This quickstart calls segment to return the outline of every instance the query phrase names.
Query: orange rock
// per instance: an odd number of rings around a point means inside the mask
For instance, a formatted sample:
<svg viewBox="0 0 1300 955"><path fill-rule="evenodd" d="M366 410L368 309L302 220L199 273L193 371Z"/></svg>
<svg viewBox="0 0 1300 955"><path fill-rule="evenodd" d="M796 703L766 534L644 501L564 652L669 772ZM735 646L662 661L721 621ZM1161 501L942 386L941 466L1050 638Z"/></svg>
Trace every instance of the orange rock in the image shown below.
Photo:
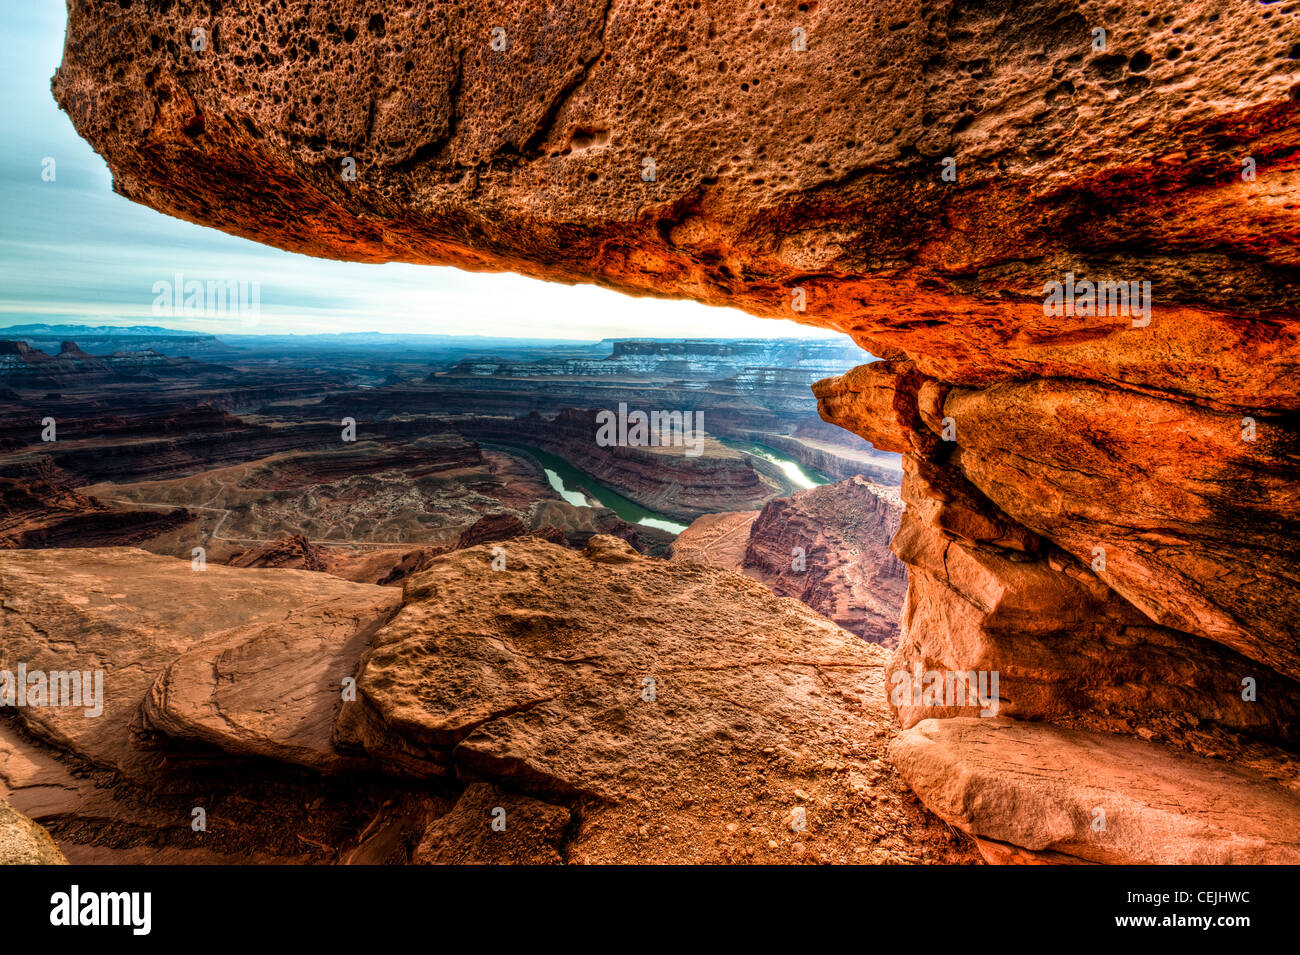
<svg viewBox="0 0 1300 955"><path fill-rule="evenodd" d="M927 720L901 735L890 749L899 770L931 809L962 831L1034 852L1062 853L1086 861L1120 864L1293 864L1300 860L1300 796L1253 772L1216 761L1181 755L1139 740L1005 720L953 719Z"/></svg>

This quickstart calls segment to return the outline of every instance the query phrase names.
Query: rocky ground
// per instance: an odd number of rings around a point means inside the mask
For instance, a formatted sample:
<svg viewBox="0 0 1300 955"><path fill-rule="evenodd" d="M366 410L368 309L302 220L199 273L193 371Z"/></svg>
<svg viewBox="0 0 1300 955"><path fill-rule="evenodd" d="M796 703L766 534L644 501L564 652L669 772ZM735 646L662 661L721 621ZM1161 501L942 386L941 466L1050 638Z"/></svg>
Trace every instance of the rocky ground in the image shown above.
<svg viewBox="0 0 1300 955"><path fill-rule="evenodd" d="M3 723L5 800L48 828L71 861L485 861L922 862L974 860L973 845L919 808L886 758L895 722L882 701L884 654L797 604L734 572L640 556L620 539L596 536L581 553L528 536L505 541L502 569L490 544L437 557L398 591L292 569L192 568L189 563L126 547L0 553L0 602L8 667L103 669L107 693L102 717L74 707L15 707ZM194 808L206 809L206 831L191 829ZM505 810L505 832L491 828L497 807Z"/></svg>

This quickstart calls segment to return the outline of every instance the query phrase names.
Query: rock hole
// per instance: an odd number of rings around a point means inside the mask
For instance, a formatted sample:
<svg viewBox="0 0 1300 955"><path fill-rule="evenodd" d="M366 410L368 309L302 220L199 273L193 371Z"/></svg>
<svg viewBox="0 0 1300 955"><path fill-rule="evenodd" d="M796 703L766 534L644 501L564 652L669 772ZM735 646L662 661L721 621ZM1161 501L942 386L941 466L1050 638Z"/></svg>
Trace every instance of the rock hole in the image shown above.
<svg viewBox="0 0 1300 955"><path fill-rule="evenodd" d="M1117 79L1126 62L1124 57L1116 54L1096 58L1090 62L1086 68L1086 72L1095 73L1106 79Z"/></svg>
<svg viewBox="0 0 1300 955"><path fill-rule="evenodd" d="M569 149L575 152L585 150L590 148L604 146L609 140L610 135L608 130L578 127L571 135L569 142Z"/></svg>

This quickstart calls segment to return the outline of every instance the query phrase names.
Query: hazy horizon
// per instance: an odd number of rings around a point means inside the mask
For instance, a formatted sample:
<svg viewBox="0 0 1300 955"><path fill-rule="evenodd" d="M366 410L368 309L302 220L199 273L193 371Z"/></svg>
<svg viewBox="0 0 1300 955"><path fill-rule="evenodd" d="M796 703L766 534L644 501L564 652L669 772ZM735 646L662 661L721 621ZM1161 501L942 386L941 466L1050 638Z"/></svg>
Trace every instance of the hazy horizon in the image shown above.
<svg viewBox="0 0 1300 955"><path fill-rule="evenodd" d="M544 342L551 345L589 345L611 340L624 341L632 340L674 342L681 341L789 341L822 340L808 336L783 334L727 335L651 335L645 334L617 335L605 334L595 338L560 338L537 335L503 335L476 333L394 331L365 329L326 332L306 330L290 332L270 331L256 327L215 332L175 327L167 324L111 322L90 325L83 322L63 321L21 321L9 322L0 317L0 339L5 333L20 329L44 327L54 330L63 328L92 330L113 329L132 329L174 333L178 336L197 335L212 335L221 339L248 337L280 338L285 337L322 337L373 336L412 337L460 340L469 339L487 342ZM843 338L847 341L849 336L834 334L825 340ZM863 352L863 362L871 360L871 356Z"/></svg>
<svg viewBox="0 0 1300 955"><path fill-rule="evenodd" d="M473 273L442 266L345 263L286 252L160 214L113 193L107 165L77 134L50 94L49 82L62 57L65 9L61 4L4 8L0 55L9 93L0 104L0 116L9 134L0 147L0 202L6 210L0 225L0 327L25 324L172 325L176 330L217 334L319 334L370 332L596 341L605 338L835 338L838 333L694 302L630 296L591 285L568 286L506 273ZM155 283L172 281L179 272L186 280L257 283L260 305L254 326L233 315L190 317L155 314ZM52 159L54 181L42 178Z"/></svg>

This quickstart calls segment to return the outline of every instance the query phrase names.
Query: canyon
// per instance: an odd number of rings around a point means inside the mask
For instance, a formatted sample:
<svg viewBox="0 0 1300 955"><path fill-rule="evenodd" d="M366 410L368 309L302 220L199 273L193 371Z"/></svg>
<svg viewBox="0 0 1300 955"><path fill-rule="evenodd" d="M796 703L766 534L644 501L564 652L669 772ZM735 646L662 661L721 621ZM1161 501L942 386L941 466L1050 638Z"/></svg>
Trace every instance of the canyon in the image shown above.
<svg viewBox="0 0 1300 955"><path fill-rule="evenodd" d="M5 537L12 542L52 540L56 523L93 510L105 536L96 537L87 523L81 543L136 543L176 555L203 544L217 560L235 556L231 546L303 536L327 547L354 541L371 555L360 564L385 574L376 561L389 544L448 546L471 522L489 513L512 514L533 530L555 525L581 545L592 532L611 533L666 556L672 530L704 513L761 505L798 487L785 471L808 457L845 471L860 467L898 482L897 456L874 451L856 435L813 447L797 435L820 421L808 384L825 371L851 367L841 343L741 342L606 342L579 350L590 356L575 367L571 346L480 341L467 360L462 347L427 338L358 353L342 345L198 341L198 354L230 353L219 366L202 358L159 356L187 369L173 378L122 376L108 379L94 362L73 362L56 393L28 369L49 363L24 340L9 343L18 367L0 370L0 473L12 481ZM629 397L652 409L686 407L710 426L697 448L612 446L596 441L599 411ZM613 515L581 513L611 495L581 495L572 503L550 486L543 460L549 452L602 483L638 530ZM141 327L106 342L105 348L137 338L167 342L183 353L195 345L190 337ZM787 360L805 367L774 376L751 361ZM749 439L791 442L788 459L758 449ZM156 544L128 528L160 523ZM637 347L669 353L625 360ZM113 353L125 360L140 353L118 347ZM466 365L472 366L473 389L464 387ZM757 388L737 384L757 377L766 382ZM59 493L80 504L59 507ZM517 359L508 362L495 357L496 348ZM610 363L596 376L589 366Z"/></svg>
<svg viewBox="0 0 1300 955"><path fill-rule="evenodd" d="M90 720L60 706L0 708L0 799L15 841L2 858L81 863L373 863L653 861L971 861L977 856L911 799L886 761L888 711L857 684L883 685L884 657L816 614L728 571L667 562L675 536L670 518L768 504L811 480L798 464L747 442L818 430L811 380L853 366L843 343L704 341L611 342L575 347L483 341L470 351L431 338L362 351L321 343L206 340L143 327L98 339L100 348L128 357L135 340L162 342L188 370L172 380L107 375L91 361L70 364L55 393L23 366L0 371L0 624L0 671L62 674L70 658L109 688L104 716ZM461 615L468 606L492 609L473 632L501 631L481 647L455 646L401 666L444 687L450 729L410 727L365 679L391 628ZM597 411L632 395L647 408L686 408L727 437L701 433L700 452L600 444ZM838 444L820 435L825 461L863 463L898 481L897 459L848 434ZM772 631L789 651L773 665L760 656L726 680L740 646ZM488 766L481 740L514 727L516 753ZM841 555L823 544L808 555L809 578L828 579ZM512 819L508 839L484 838L477 823L498 806ZM852 734L810 719L826 707L854 712ZM677 619L699 599L716 608L711 623ZM14 363L44 364L30 340L18 340ZM569 766L545 768L558 747L572 753ZM620 633L609 624L630 606L639 608ZM197 804L208 828L189 828ZM539 729L544 696L554 721ZM719 645L704 652L692 633Z"/></svg>
<svg viewBox="0 0 1300 955"><path fill-rule="evenodd" d="M505 546L506 574L475 546L436 556L393 588L280 568L219 568L247 617L173 622L189 608L153 609L157 639L129 646L115 594L145 606L147 579L195 588L187 563L123 547L0 551L7 641L34 660L67 642L124 664L132 682L102 730L24 711L14 747L52 739L93 766L167 789L174 777L149 775L156 754L187 743L208 759L274 753L263 810L295 822L268 833L230 787L227 850L288 856L295 831L304 857L461 859L492 850L514 859L936 861L1271 864L1300 858L1300 641L1300 500L1300 72L1294 4L1096 2L848 4L473 3L453 9L288 0L271 11L250 3L73 5L54 93L79 133L106 158L119 194L168 214L291 251L340 260L454 265L696 300L843 331L864 349L862 366L821 375L809 396L823 420L857 436L855 452L902 468L893 552L908 570L896 648L889 655L745 575L695 559L660 561L609 535L593 534L580 551L520 536ZM409 415L541 416L576 407L559 381L535 388L530 409L471 361L448 374L322 398L320 383L280 398L285 422L366 420L395 438ZM770 431L814 458L828 434L807 421L782 430L734 375L695 405L751 441ZM1150 282L1149 318L1045 308L1045 289L1069 276L1095 282ZM259 726L257 671L274 672L295 647L323 667L298 698L307 712L276 712ZM915 669L942 674L999 673L997 716L970 699L888 692ZM752 489L709 534L750 533L739 567L774 575L788 540L766 547ZM294 773L375 764L408 780L457 779L463 790L396 789L376 775L339 775L334 793L304 789ZM69 846L110 842L127 824L89 837L102 789L44 822ZM489 843L480 831L483 809L504 801L529 820L526 844ZM167 830L177 853L196 849L173 832L184 796L114 845L123 853ZM81 792L39 753L29 755L31 790ZM17 476L36 478L41 456L6 433ZM820 820L809 835L780 822L790 802ZM334 710L335 679L351 669L358 695ZM292 815L305 790L328 808L311 821ZM198 679L215 660L232 675L233 690ZM78 488L98 466L54 460ZM81 576L82 606L45 581ZM183 41L198 20L215 40L200 53ZM619 747L639 755L652 773L610 763ZM258 618L275 588L290 617ZM500 20L511 44L495 50L487 29ZM619 386L620 400L647 407L646 392ZM39 401L18 396L30 430Z"/></svg>
<svg viewBox="0 0 1300 955"><path fill-rule="evenodd" d="M521 419L496 419L452 420L453 426L478 438L519 442L564 456L581 470L622 491L635 502L674 519L690 521L703 514L734 507L756 506L780 493L788 493L794 489L760 459L741 455L703 434L699 456L684 446L640 447L627 443L609 446L598 443L598 411L564 409L548 420L535 413Z"/></svg>

